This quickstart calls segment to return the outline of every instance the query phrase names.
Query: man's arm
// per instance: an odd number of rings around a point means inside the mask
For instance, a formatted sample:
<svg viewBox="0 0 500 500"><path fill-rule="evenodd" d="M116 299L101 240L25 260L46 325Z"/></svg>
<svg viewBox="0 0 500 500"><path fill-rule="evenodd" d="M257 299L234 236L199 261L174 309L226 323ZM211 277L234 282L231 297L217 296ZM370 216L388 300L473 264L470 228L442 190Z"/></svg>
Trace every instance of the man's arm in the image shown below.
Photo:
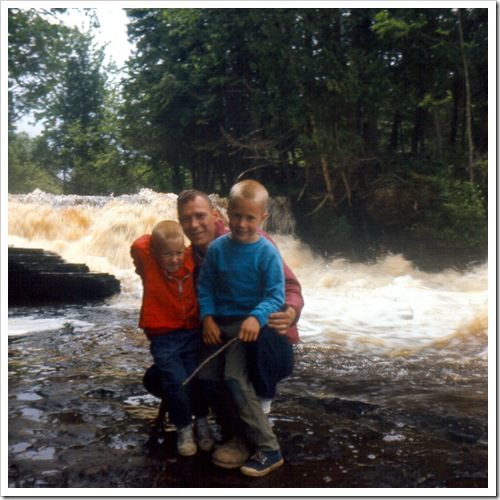
<svg viewBox="0 0 500 500"><path fill-rule="evenodd" d="M286 334L293 343L298 342L298 332L296 325L300 317L304 304L300 283L288 265L283 260L283 267L285 279L285 306L284 311L271 314L269 318L268 325L277 331L281 334ZM276 246L273 240L264 230L257 231Z"/></svg>

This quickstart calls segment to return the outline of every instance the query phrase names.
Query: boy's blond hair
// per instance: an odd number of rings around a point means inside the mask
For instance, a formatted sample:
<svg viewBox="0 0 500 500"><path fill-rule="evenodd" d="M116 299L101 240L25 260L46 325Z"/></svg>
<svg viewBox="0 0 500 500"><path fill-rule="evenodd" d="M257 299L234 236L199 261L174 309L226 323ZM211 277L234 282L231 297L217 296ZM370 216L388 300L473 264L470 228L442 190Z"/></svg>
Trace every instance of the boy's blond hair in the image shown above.
<svg viewBox="0 0 500 500"><path fill-rule="evenodd" d="M269 194L266 188L258 182L254 180L245 180L237 183L231 188L229 195L229 204L235 200L239 200L254 201L262 204L264 212L266 211L269 198Z"/></svg>
<svg viewBox="0 0 500 500"><path fill-rule="evenodd" d="M154 249L159 249L163 247L167 242L174 240L180 240L184 241L184 234L181 226L178 222L171 220L165 220L157 223L153 228L151 235L151 244Z"/></svg>

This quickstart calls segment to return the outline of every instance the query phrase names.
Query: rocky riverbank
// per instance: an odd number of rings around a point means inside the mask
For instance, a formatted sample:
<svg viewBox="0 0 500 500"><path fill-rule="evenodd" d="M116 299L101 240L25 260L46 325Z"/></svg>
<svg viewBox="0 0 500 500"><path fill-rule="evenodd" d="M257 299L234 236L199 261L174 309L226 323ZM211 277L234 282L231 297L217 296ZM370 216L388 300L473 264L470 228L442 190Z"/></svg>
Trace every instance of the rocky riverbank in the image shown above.
<svg viewBox="0 0 500 500"><path fill-rule="evenodd" d="M315 397L300 390L310 371L310 357L315 354L302 346L297 353L297 365L293 376L283 383L273 409L272 420L286 460L284 467L263 478L248 478L235 471L222 470L212 465L208 455L200 453L194 457L179 457L175 451L175 432L169 426L164 434L151 433L147 423L155 416L158 401L146 395L140 383L141 371L131 369L136 363L134 351L116 349L105 354L101 371L93 354L97 340L105 353L107 342L105 336L85 342L80 348L90 357L66 359L59 354L51 370L47 358L55 349L44 350L45 343L51 343L50 335L38 334L36 343L39 350L30 368L19 362L20 351L27 352L28 337L19 338L10 345L13 359L10 366L9 401L9 488L309 488L338 488L486 488L488 484L488 443L484 404L479 402L475 411L466 416L424 411L419 406L399 408L391 404L376 404L345 397ZM59 335L59 341L67 350L71 344L71 332ZM34 381L33 371L41 361L41 375ZM108 366L111 359L118 365Z"/></svg>

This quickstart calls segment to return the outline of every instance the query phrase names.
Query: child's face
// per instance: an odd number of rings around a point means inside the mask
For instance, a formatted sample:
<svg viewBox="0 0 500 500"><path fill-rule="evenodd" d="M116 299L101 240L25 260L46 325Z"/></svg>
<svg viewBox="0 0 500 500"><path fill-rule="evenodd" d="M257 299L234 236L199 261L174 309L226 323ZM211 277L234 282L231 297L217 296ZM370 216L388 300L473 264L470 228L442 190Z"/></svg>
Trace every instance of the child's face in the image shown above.
<svg viewBox="0 0 500 500"><path fill-rule="evenodd" d="M268 214L265 211L265 206L260 202L249 200L238 200L231 201L228 210L229 227L234 239L242 243L251 243L258 239L256 232L259 226L266 218Z"/></svg>
<svg viewBox="0 0 500 500"><path fill-rule="evenodd" d="M155 247L153 251L156 259L160 267L166 272L171 274L177 272L183 263L185 248L183 239L175 239L171 240L165 241L158 245L158 248Z"/></svg>

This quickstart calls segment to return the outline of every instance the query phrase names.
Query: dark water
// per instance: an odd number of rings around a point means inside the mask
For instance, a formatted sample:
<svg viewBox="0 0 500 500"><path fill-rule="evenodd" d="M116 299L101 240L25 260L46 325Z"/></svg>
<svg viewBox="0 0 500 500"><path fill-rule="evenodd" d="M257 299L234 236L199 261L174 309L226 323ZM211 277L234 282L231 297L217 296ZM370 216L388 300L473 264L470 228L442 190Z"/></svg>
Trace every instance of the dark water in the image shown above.
<svg viewBox="0 0 500 500"><path fill-rule="evenodd" d="M413 242L380 242L369 261L319 257L293 235L295 224L286 204L273 208L269 227L282 255L301 283L306 304L298 324L303 342L297 347L295 372L280 385L271 418L286 460L285 465L265 478L255 479L214 467L206 454L179 458L175 452L175 434L170 426L164 433L152 434L148 424L156 416L158 401L142 388L142 375L151 362L146 339L136 327L142 289L138 276L134 273L129 250L131 242L159 220L176 218L176 195L143 190L136 195L113 197L54 196L39 191L25 196L9 196L9 245L44 249L59 253L67 262L85 263L94 271L111 273L119 279L123 290L117 301L80 307L17 308L9 310L8 365L8 486L10 494L17 495L59 488L83 488L83 495L97 488L113 495L115 488L127 488L123 495L158 487L153 493L174 494L167 489L179 487L204 496L217 490L236 490L235 496L271 487L269 495L299 487L308 496L314 490L344 489L359 496L369 490L380 495L383 488L399 488L398 494L422 495L446 488L446 494L473 495L491 493L496 479L489 475L493 446L488 437L488 271L484 255L450 254L449 248L440 252Z"/></svg>
<svg viewBox="0 0 500 500"><path fill-rule="evenodd" d="M170 426L164 434L151 434L147 423L155 417L158 401L143 390L141 378L150 361L146 340L136 326L137 312L125 307L95 306L9 310L10 321L25 326L29 333L9 336L8 447L8 488L202 488L206 495L209 488L416 488L423 492L427 488L473 488L477 493L488 487L488 448L487 361L481 357L444 355L442 351L427 352L424 360L420 354L391 357L308 341L296 347L296 365L293 375L282 383L273 408L272 419L286 459L285 466L268 476L258 479L244 477L237 471L220 470L211 464L208 456L178 457L175 452L175 434Z"/></svg>

